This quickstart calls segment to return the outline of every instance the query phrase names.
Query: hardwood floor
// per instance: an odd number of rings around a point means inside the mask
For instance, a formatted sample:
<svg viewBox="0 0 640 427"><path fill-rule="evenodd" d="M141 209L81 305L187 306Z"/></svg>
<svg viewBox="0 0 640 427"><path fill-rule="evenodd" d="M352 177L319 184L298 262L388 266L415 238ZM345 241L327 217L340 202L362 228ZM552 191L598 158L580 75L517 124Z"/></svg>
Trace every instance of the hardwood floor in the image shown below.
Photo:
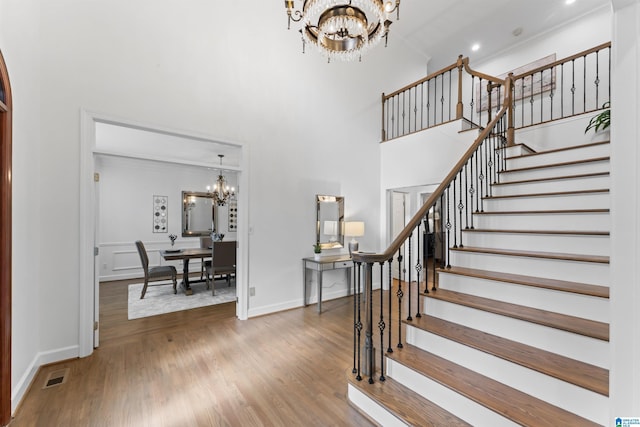
<svg viewBox="0 0 640 427"><path fill-rule="evenodd" d="M251 426L372 426L371 422L350 405L346 396L347 386L344 373L352 364L352 299L346 298L323 302L323 314L317 314L315 305L242 321L235 319L235 307L233 303L128 321L126 296L128 281L101 284L101 344L92 356L47 366L41 368L10 426ZM63 384L42 390L47 374L64 368L70 368L68 377Z"/></svg>

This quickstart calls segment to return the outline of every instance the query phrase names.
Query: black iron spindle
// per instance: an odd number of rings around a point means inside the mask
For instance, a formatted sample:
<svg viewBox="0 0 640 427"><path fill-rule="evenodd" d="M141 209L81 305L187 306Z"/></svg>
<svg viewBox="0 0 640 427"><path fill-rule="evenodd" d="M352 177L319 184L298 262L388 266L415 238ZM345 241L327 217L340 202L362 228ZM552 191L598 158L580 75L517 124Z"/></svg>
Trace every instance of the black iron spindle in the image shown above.
<svg viewBox="0 0 640 427"><path fill-rule="evenodd" d="M429 260L429 250L431 247L432 241L430 237L429 216L428 211L424 219L425 239L423 245L424 245L423 254L423 263L425 284L424 293L427 294L429 293L428 284L428 274L429 270L428 266ZM430 209L430 211L435 211L435 206ZM434 249L430 249L433 256L434 254Z"/></svg>
<svg viewBox="0 0 640 427"><path fill-rule="evenodd" d="M386 381L385 374L384 353L382 350L384 347L384 332L386 327L384 319L384 293L381 288L380 293L380 314L379 319L378 326L380 333L380 358L381 374L379 378L380 381ZM383 272L384 262L380 262L380 273L381 281L383 276Z"/></svg>
<svg viewBox="0 0 640 427"><path fill-rule="evenodd" d="M416 297L417 303L416 314L416 318L421 318L420 309L420 275L422 268L421 264L420 251L421 247L420 242L420 237L422 234L420 231L420 223L418 223L417 230L417 250L415 270L416 270ZM424 237L423 239L423 246L424 244Z"/></svg>
<svg viewBox="0 0 640 427"><path fill-rule="evenodd" d="M458 207L459 213L459 225L460 243L459 247L461 248L464 247L463 242L462 236L463 230L463 210L465 206L463 202L463 169L461 169L458 175L459 177L459 191L460 195Z"/></svg>
<svg viewBox="0 0 640 427"><path fill-rule="evenodd" d="M361 371L361 333L363 325L362 326L361 309L361 302L359 296L361 292L361 276L360 269L362 263L358 262L357 275L357 294L353 296L357 299L357 320L355 326L356 331L357 335L357 344L356 348L357 354L357 374L356 378L359 382L362 380Z"/></svg>
<svg viewBox="0 0 640 427"><path fill-rule="evenodd" d="M408 313L407 320L412 321L413 319L411 315L412 293L412 266L411 268L412 262L412 239L413 233L410 233L408 240L408 265L409 265L407 277L408 304Z"/></svg>
<svg viewBox="0 0 640 427"><path fill-rule="evenodd" d="M398 289L396 293L398 300L398 341L397 348L403 348L402 339L402 301L404 294L402 290L402 259L403 261L402 252L402 247L398 253Z"/></svg>
<svg viewBox="0 0 640 427"><path fill-rule="evenodd" d="M393 294L392 289L393 280L392 277L392 269L393 257L387 261L388 267L388 315L389 327L388 342L387 353L393 353L392 344L392 294ZM381 281L383 276L381 274Z"/></svg>
<svg viewBox="0 0 640 427"><path fill-rule="evenodd" d="M472 126L474 122L475 121L473 121L474 107L474 102L475 90L474 86L475 82L475 76L472 76L471 81L471 97L470 106L471 110L470 115L470 120Z"/></svg>
<svg viewBox="0 0 640 427"><path fill-rule="evenodd" d="M446 256L446 264L447 268L451 268L450 261L450 239L451 229L452 225L450 221L450 191L451 185L449 185L446 190L446 197L447 221L445 226L447 231L446 232L447 236L446 237L446 247L447 251ZM455 189L455 184L454 187Z"/></svg>

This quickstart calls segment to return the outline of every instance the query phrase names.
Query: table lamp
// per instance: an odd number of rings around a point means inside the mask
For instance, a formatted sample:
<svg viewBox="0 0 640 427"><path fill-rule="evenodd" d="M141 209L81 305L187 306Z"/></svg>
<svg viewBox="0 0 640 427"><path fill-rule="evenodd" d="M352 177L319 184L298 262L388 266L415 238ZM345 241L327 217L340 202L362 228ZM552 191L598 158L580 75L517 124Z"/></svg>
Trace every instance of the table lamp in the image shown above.
<svg viewBox="0 0 640 427"><path fill-rule="evenodd" d="M359 245L355 237L360 237L364 235L365 226L363 221L350 221L345 223L344 232L345 236L350 236L353 238L349 243L349 253L351 257L352 252L358 251Z"/></svg>

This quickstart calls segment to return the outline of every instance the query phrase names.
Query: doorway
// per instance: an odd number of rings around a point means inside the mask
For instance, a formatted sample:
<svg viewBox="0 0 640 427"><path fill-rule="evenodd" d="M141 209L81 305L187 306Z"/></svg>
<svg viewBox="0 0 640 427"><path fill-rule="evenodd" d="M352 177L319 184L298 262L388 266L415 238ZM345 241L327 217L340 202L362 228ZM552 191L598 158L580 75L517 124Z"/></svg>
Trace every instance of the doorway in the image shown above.
<svg viewBox="0 0 640 427"><path fill-rule="evenodd" d="M113 158L152 160L160 164L174 165L180 164L192 167L217 169L217 152L222 146L235 155L238 160L237 173L239 190L237 196L238 215L237 219L238 269L236 273L237 305L236 316L241 319L246 319L248 309L247 274L247 265L248 219L243 207L247 205L248 195L248 172L244 169L247 153L244 145L228 143L162 128L117 120L88 112L83 112L82 120L81 169L81 247L81 281L87 285L81 286L80 305L80 357L89 355L97 343L99 330L94 331L94 322L98 321L99 311L99 276L95 271L103 264L98 261L96 230L98 223L97 189L95 185L96 157L101 156L109 156ZM137 132L143 140L132 153L131 138L116 138L120 145L105 146L98 138L99 129L108 126L116 132ZM180 145L178 150L175 140L179 140ZM184 158L192 152L192 158Z"/></svg>

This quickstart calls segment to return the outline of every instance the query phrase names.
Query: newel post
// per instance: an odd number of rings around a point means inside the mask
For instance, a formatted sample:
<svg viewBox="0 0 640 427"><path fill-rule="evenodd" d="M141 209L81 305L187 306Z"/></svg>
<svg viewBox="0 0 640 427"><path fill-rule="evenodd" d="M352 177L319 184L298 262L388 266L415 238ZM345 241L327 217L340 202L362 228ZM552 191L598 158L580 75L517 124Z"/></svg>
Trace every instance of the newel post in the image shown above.
<svg viewBox="0 0 640 427"><path fill-rule="evenodd" d="M456 107L456 119L462 119L463 115L462 89L462 83L463 61L463 56L459 55L457 62L458 74L458 101Z"/></svg>

